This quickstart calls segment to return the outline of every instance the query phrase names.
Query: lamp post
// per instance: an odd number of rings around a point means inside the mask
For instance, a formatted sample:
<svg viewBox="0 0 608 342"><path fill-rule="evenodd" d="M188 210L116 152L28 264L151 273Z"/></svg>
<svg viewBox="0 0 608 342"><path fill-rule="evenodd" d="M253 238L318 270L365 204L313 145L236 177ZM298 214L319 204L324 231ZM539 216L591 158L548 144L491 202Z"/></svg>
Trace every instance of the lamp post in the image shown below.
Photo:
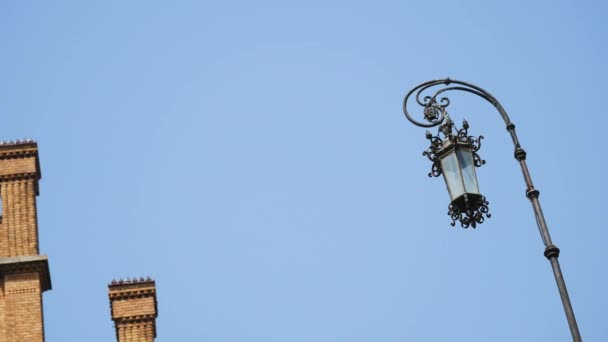
<svg viewBox="0 0 608 342"><path fill-rule="evenodd" d="M446 110L450 103L448 97L438 97L448 91L461 91L474 94L491 103L497 110L505 123L514 145L514 156L520 165L526 186L526 196L531 202L540 234L545 247L544 256L550 261L572 336L574 342L582 341L558 259L560 251L552 242L539 201L539 191L534 188L526 162L526 153L520 144L513 124L502 106L495 97L483 89L472 84L447 78L443 80L434 80L423 83L410 90L404 98L403 109L406 118L415 125L426 128L439 127L436 136L427 130L426 136L430 143L429 148L423 153L433 163L429 177L436 177L443 175L451 200L448 212L452 220L452 227L458 220L463 228L475 227L489 217L488 202L480 192L474 167L480 167L486 162L477 155L483 135L477 138L468 135L469 124L465 121L458 130ZM423 122L415 120L408 111L408 101L413 94L418 105L423 106ZM422 95L425 91L433 95Z"/></svg>

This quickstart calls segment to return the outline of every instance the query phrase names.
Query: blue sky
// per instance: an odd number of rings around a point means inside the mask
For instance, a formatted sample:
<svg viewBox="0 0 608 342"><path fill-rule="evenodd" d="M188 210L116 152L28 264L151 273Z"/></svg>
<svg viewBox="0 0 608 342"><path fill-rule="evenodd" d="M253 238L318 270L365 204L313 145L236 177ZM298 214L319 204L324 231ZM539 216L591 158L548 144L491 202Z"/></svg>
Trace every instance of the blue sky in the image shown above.
<svg viewBox="0 0 608 342"><path fill-rule="evenodd" d="M583 337L587 341L608 341L605 253L605 158L607 50L606 5L599 1L347 1L310 2L101 1L6 1L0 4L0 139L35 138L39 143L42 173L38 202L41 251L49 255L54 289L44 295L47 341L112 341L114 336L107 297L107 283L114 278L149 275L157 280L159 305L158 341L314 341L318 342L469 341L570 341L570 336L550 267L546 259L505 125L491 106L472 96L454 96L450 114L457 121L468 119L471 134L486 136L480 154L488 163L477 171L481 189L490 202L491 219L476 229L451 228L446 214L449 197L441 179L428 179L430 164L420 153L426 148L425 132L406 121L400 109L404 94L418 83L447 76L479 85L498 97L516 124L555 244L562 248L561 262Z"/></svg>

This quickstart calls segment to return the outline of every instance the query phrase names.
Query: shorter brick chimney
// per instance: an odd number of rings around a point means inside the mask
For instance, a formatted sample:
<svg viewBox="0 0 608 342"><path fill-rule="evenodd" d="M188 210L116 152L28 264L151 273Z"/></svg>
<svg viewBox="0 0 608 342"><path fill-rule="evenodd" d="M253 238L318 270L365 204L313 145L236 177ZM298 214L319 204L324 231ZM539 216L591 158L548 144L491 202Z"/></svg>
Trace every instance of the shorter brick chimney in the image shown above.
<svg viewBox="0 0 608 342"><path fill-rule="evenodd" d="M109 295L112 319L115 324L116 334L118 342L153 342L156 335L156 317L158 316L156 294L155 282L149 278L132 279L113 281L109 285Z"/></svg>

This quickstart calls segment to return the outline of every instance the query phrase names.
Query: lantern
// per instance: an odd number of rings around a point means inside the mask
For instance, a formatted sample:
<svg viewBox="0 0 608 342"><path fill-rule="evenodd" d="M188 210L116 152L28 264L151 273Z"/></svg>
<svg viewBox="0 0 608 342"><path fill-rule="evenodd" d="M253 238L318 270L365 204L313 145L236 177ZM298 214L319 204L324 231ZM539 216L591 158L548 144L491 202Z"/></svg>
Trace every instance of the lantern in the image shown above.
<svg viewBox="0 0 608 342"><path fill-rule="evenodd" d="M433 168L429 176L436 176L443 175L451 200L448 213L452 218L452 227L458 219L464 228L471 226L475 228L477 224L484 221L483 215L490 217L487 207L488 203L480 193L475 168L485 163L476 153L479 149L482 136L476 139L468 135L469 124L464 120L462 128L454 133L452 121L448 119L447 123L440 127L440 131L444 136L444 140L427 132L427 138L432 142L428 150L424 152L433 162Z"/></svg>

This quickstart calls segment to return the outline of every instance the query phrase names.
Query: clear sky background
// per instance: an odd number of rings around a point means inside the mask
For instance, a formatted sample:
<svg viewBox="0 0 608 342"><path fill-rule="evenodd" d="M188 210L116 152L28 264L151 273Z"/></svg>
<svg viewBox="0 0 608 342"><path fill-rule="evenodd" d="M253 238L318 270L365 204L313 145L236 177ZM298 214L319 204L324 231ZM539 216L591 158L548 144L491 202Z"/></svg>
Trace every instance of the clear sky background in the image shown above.
<svg viewBox="0 0 608 342"><path fill-rule="evenodd" d="M158 341L268 342L571 341L570 335L550 266L542 254L543 248L508 134L497 112L482 100L468 95L454 96L450 112L456 121L469 120L471 134L486 136L480 154L488 163L478 171L481 189L489 200L492 218L476 229L451 228L447 210L449 199L442 179L427 178L431 164L421 154L427 145L423 130L410 124L400 111L403 95L418 83L447 76L482 86L501 100L517 127L555 244L563 250L560 259L584 340L608 341L606 183L607 7L603 1L261 1L3 1L0 5L0 139L35 138L39 143L42 172L38 202L41 251L49 255L54 288L43 296L47 341L114 341L114 331L109 312L107 285L113 278L148 275L157 280L159 306Z"/></svg>

